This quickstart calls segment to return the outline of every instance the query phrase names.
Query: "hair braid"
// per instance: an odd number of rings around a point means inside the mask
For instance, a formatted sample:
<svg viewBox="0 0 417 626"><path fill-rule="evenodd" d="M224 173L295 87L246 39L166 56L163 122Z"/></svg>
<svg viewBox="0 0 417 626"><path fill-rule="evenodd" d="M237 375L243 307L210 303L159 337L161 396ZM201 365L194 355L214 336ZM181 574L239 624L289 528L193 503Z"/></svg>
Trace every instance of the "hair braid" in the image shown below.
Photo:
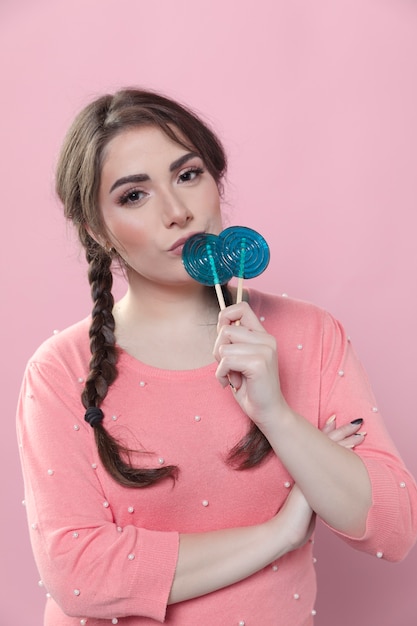
<svg viewBox="0 0 417 626"><path fill-rule="evenodd" d="M111 269L112 259L95 241L90 238L86 254L89 265L89 278L92 296L94 303L92 314L92 320L89 333L91 356L89 372L82 395L82 401L85 408L99 407L106 396L110 386L117 377L117 366L118 355L114 333L115 327L115 321L112 312L114 300L111 290L113 281ZM126 487L146 487L166 477L175 477L177 469L174 465L155 469L141 469L133 467L129 461L129 453L132 452L117 441L104 427L101 420L94 424L94 433L99 455L104 467L115 480ZM123 460L122 454L126 457L127 462Z"/></svg>
<svg viewBox="0 0 417 626"><path fill-rule="evenodd" d="M88 247L86 256L89 263L89 280L91 287L91 292L94 305L92 313L92 320L89 333L91 354L90 370L82 396L83 403L86 409L90 406L99 406L106 396L109 387L117 376L117 354L114 335L115 323L112 311L114 300L111 292L113 280L111 269L111 257L102 250L96 242Z"/></svg>

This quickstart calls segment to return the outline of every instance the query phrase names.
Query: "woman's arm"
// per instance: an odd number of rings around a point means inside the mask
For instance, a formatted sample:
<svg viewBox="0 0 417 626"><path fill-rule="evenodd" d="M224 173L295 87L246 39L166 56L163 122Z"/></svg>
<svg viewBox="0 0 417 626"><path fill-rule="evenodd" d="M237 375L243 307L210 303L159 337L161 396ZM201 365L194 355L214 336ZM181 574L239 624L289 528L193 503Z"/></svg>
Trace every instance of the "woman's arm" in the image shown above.
<svg viewBox="0 0 417 626"><path fill-rule="evenodd" d="M345 534L358 538L364 535L366 528L366 522L372 502L371 495L371 483L365 466L360 457L348 449L338 445L313 426L301 416L289 410L282 414L281 428L271 428L264 431L273 448L305 495L311 507L328 525Z"/></svg>
<svg viewBox="0 0 417 626"><path fill-rule="evenodd" d="M340 532L360 538L364 533L368 514L371 504L371 485L365 465L359 457L350 450L338 445L288 406L281 391L278 369L278 360L275 339L267 333L247 303L229 307L221 312L219 319L219 333L214 352L218 362L217 376L223 387L232 383L236 400L244 411L257 425L267 438L275 452L299 486L313 510L328 524ZM240 319L240 325L233 324ZM356 425L352 425L352 435Z"/></svg>
<svg viewBox="0 0 417 626"><path fill-rule="evenodd" d="M181 535L178 561L170 596L169 603L173 603L199 596L232 584L249 576L285 554L302 546L311 535L315 524L315 516L298 486L294 485L284 505L275 517L262 524L251 527L229 529L212 532ZM333 440L339 446L350 449L363 443L365 435L358 433L361 424L337 427L333 415L323 428L323 433Z"/></svg>
<svg viewBox="0 0 417 626"><path fill-rule="evenodd" d="M170 596L169 603L178 602L203 595L232 584L251 575L287 553L303 545L311 535L314 527L314 517L311 509L299 488L295 484L279 514L262 524L250 527L234 528L210 532L180 535L179 557Z"/></svg>

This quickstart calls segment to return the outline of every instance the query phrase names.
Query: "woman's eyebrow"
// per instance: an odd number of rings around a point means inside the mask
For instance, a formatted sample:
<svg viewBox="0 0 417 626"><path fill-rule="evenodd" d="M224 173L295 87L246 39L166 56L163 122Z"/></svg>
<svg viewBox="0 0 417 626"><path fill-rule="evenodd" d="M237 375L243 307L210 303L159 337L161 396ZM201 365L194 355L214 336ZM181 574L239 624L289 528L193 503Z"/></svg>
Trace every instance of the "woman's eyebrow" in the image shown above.
<svg viewBox="0 0 417 626"><path fill-rule="evenodd" d="M123 185L127 183L138 183L150 180L150 177L146 174L135 174L124 177L123 177L115 181L110 189L109 193L113 193L111 192L118 187Z"/></svg>
<svg viewBox="0 0 417 626"><path fill-rule="evenodd" d="M170 168L169 168L171 172L179 168L191 159L195 157L200 157L200 155L194 152L189 152L191 153L187 153L180 157L178 159L171 163Z"/></svg>
<svg viewBox="0 0 417 626"><path fill-rule="evenodd" d="M150 180L150 177L146 174L133 174L119 179L114 182L110 189L109 193L111 193L118 187L128 183L139 183ZM200 155L194 152L190 152L183 155L170 164L169 168L170 172L174 171L182 166L191 159L195 157L199 157Z"/></svg>

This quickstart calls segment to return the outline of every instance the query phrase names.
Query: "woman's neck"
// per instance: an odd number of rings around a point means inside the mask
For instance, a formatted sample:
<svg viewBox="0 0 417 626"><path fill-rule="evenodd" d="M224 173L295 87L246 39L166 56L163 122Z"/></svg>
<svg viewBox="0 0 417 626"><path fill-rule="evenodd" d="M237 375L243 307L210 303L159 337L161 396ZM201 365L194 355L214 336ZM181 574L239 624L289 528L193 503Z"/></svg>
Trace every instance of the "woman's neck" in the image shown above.
<svg viewBox="0 0 417 626"><path fill-rule="evenodd" d="M143 289L138 293L129 287L127 293L115 306L113 312L116 323L116 337L118 345L134 357L147 364L164 369L192 369L206 365L213 361L213 347L217 332L216 327L219 308L214 291L201 285L193 285L192 288L174 289Z"/></svg>

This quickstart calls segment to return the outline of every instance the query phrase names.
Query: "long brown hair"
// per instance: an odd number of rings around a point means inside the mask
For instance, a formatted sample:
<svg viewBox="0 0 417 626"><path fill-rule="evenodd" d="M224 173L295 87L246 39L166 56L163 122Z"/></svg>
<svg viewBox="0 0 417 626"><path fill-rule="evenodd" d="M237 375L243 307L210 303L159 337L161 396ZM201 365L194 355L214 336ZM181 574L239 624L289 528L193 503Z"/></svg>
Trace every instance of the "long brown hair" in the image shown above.
<svg viewBox="0 0 417 626"><path fill-rule="evenodd" d="M98 204L98 192L100 184L104 150L111 139L128 128L143 126L154 126L159 128L170 138L179 144L200 154L208 170L221 190L227 164L226 156L220 141L208 126L186 107L153 91L130 88L100 97L85 107L75 119L66 136L57 165L56 178L56 191L64 206L65 215L75 225L89 265L88 274L93 302L92 319L89 333L91 356L89 373L80 399L90 415L93 409L95 438L100 458L105 468L116 481L127 487L145 487L167 477L176 477L177 469L174 465L153 469L135 468L129 461L129 450L108 433L102 422L103 413L99 408L118 374L117 368L118 354L115 338L115 322L112 312L114 301L112 293L112 266L118 255L97 242L107 241L108 237ZM254 423L246 436L231 450L228 461L238 469L246 469L262 461L272 448ZM231 304L230 292L224 287L226 303Z"/></svg>

